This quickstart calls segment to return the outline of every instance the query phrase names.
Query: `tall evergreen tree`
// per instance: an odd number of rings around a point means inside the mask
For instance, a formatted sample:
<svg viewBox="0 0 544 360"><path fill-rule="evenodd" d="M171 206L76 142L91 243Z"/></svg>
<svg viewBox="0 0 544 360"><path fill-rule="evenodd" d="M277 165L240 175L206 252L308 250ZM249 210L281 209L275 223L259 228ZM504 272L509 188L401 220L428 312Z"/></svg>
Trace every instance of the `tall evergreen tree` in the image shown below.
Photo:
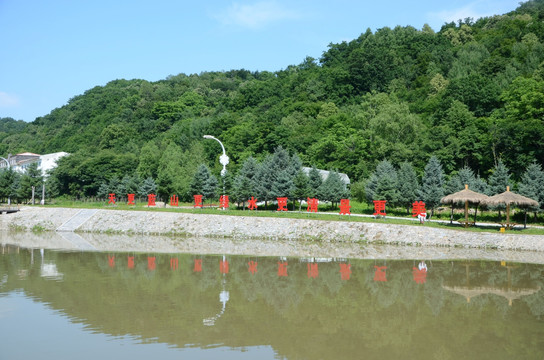
<svg viewBox="0 0 544 360"><path fill-rule="evenodd" d="M314 166L311 166L313 167L309 170L308 177L310 192L309 197L314 198L318 196L318 190L321 185L323 181L322 177L318 169Z"/></svg>
<svg viewBox="0 0 544 360"><path fill-rule="evenodd" d="M265 202L265 210L267 207L268 201L273 200L272 189L272 185L275 178L273 173L274 171L272 164L273 160L271 154L267 155L258 168L255 178L255 189L258 199Z"/></svg>
<svg viewBox="0 0 544 360"><path fill-rule="evenodd" d="M525 172L522 176L521 181L519 184L519 193L534 200L538 201L540 206L539 209L532 209L537 210L544 208L544 172L540 164L534 162L528 166ZM536 211L535 213L535 219L536 217Z"/></svg>
<svg viewBox="0 0 544 360"><path fill-rule="evenodd" d="M256 187L256 178L258 170L258 163L254 158L250 156L245 160L240 169L234 180L233 193L234 201L243 203L243 208L245 211L245 202L253 196L257 196L255 189Z"/></svg>
<svg viewBox="0 0 544 360"><path fill-rule="evenodd" d="M335 207L338 202L343 198L346 198L348 194L346 187L346 185L342 180L338 172L334 171L330 171L327 177L323 182L318 190L318 194L320 199L331 202L332 206Z"/></svg>
<svg viewBox="0 0 544 360"><path fill-rule="evenodd" d="M201 164L196 171L190 184L190 195L203 195L203 199L208 198L204 193L205 186L209 181L211 174L209 168L205 164Z"/></svg>
<svg viewBox="0 0 544 360"><path fill-rule="evenodd" d="M370 177L365 188L367 200L370 204L374 200L386 200L391 204L396 204L399 199L399 188L397 172L392 164L387 160L382 160L377 166L375 172Z"/></svg>
<svg viewBox="0 0 544 360"><path fill-rule="evenodd" d="M296 174L295 167L292 162L288 152L280 146L275 151L273 157L272 164L274 180L272 184L271 192L272 198L283 197L291 197L294 188L293 179Z"/></svg>
<svg viewBox="0 0 544 360"><path fill-rule="evenodd" d="M302 201L310 197L311 191L309 184L309 179L307 175L301 170L299 170L293 181L294 186L293 195L293 199L299 201L299 211L301 211Z"/></svg>
<svg viewBox="0 0 544 360"><path fill-rule="evenodd" d="M509 170L504 164L500 158L497 164L494 168L493 172L489 178L488 177L489 189L490 195L495 195L506 191L507 187L512 185L510 178Z"/></svg>
<svg viewBox="0 0 544 360"><path fill-rule="evenodd" d="M440 204L440 200L444 195L444 174L440 162L436 156L432 156L425 167L420 194L421 199L425 202L427 209L431 208L431 216L433 216L435 207Z"/></svg>
<svg viewBox="0 0 544 360"><path fill-rule="evenodd" d="M156 183L153 178L149 177L142 181L137 191L138 196L143 197L144 197L150 194L157 194L158 192L158 187Z"/></svg>
<svg viewBox="0 0 544 360"><path fill-rule="evenodd" d="M400 205L406 207L408 214L410 206L418 199L420 185L418 180L417 175L411 163L407 162L403 162L400 167L398 173L399 202Z"/></svg>

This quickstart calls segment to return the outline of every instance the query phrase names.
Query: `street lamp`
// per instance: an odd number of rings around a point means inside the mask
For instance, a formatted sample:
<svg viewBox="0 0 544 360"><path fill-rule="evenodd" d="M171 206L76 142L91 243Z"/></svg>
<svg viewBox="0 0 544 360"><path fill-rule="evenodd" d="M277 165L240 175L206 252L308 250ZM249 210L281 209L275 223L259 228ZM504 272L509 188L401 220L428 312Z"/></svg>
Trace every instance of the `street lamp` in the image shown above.
<svg viewBox="0 0 544 360"><path fill-rule="evenodd" d="M216 141L221 145L222 151L222 155L220 155L219 162L223 165L223 169L221 171L221 175L223 179L223 197L225 194L225 176L227 171L226 169L226 165L229 164L229 158L226 154L225 149L221 141L218 139L210 135L204 135L203 137L206 139L212 139Z"/></svg>
<svg viewBox="0 0 544 360"><path fill-rule="evenodd" d="M220 175L224 177L226 174L226 165L229 164L229 158L226 154L225 149L221 141L214 137L210 135L204 135L203 137L207 139L212 139L216 141L221 145L223 153L220 157L219 161L223 166L223 168Z"/></svg>

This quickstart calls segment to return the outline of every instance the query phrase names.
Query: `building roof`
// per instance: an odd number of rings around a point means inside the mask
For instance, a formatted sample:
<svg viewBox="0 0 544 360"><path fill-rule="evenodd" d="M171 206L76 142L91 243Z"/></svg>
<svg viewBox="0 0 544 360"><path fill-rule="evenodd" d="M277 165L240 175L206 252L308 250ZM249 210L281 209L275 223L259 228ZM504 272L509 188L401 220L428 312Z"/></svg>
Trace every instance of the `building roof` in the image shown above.
<svg viewBox="0 0 544 360"><path fill-rule="evenodd" d="M347 185L349 185L350 184L350 180L347 174L343 173L338 173L343 182ZM325 170L317 169L319 172L321 176L323 181L327 178L330 172ZM303 167L302 170L308 175L311 169L310 167Z"/></svg>

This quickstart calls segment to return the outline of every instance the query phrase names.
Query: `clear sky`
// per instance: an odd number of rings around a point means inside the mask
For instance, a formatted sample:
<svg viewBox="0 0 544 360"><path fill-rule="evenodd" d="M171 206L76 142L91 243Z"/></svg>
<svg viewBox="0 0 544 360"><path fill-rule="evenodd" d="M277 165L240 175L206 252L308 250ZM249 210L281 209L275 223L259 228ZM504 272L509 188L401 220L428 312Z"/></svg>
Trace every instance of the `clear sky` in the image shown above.
<svg viewBox="0 0 544 360"><path fill-rule="evenodd" d="M375 32L378 28L410 25L420 29L426 23L437 31L446 22L505 13L514 10L519 4L518 0L318 0L191 0L0 0L0 117L11 117L17 120L32 121L67 103L69 99L97 85L104 85L112 80L137 78L154 81L182 73L188 74L244 68L253 71L276 71L300 64L307 55L318 59L331 43L353 40L368 28Z"/></svg>

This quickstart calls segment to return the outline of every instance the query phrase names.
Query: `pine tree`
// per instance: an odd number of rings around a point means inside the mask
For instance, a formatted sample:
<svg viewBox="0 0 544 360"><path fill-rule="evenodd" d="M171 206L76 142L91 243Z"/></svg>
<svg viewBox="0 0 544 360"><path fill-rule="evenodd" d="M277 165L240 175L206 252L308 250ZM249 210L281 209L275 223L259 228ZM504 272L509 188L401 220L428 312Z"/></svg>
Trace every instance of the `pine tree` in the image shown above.
<svg viewBox="0 0 544 360"><path fill-rule="evenodd" d="M272 165L274 180L272 184L271 192L272 198L283 197L291 197L294 188L293 183L293 179L296 174L295 170L288 152L280 146L275 151L272 160Z"/></svg>
<svg viewBox="0 0 544 360"><path fill-rule="evenodd" d="M411 163L407 162L401 163L398 173L399 199L399 203L407 208L407 212L409 213L409 208L418 198L419 186L419 182L415 171Z"/></svg>
<svg viewBox="0 0 544 360"><path fill-rule="evenodd" d="M528 166L525 172L522 176L521 181L519 184L519 193L524 196L528 197L539 202L541 210L544 206L544 172L542 169L541 165L534 162ZM538 209L532 209L537 211ZM535 213L535 219L536 217L536 212Z"/></svg>
<svg viewBox="0 0 544 360"><path fill-rule="evenodd" d="M318 194L320 199L331 202L332 206L335 207L335 204L339 202L343 198L347 197L348 193L346 185L341 178L338 172L334 171L330 171L329 174L318 190Z"/></svg>
<svg viewBox="0 0 544 360"><path fill-rule="evenodd" d="M489 188L490 195L495 195L506 191L507 187L512 185L511 183L509 171L507 167L504 164L500 158L498 162L494 169L492 175L488 178Z"/></svg>
<svg viewBox="0 0 544 360"><path fill-rule="evenodd" d="M311 190L309 184L309 179L307 175L301 170L299 170L293 181L294 185L293 198L299 201L299 211L301 211L302 201L310 197Z"/></svg>
<svg viewBox="0 0 544 360"><path fill-rule="evenodd" d="M322 177L318 169L314 166L311 166L313 167L309 170L308 177L310 192L309 197L314 198L318 196L318 190L321 185L323 181Z"/></svg>
<svg viewBox="0 0 544 360"><path fill-rule="evenodd" d="M444 195L444 174L440 162L436 156L432 156L425 167L420 193L420 197L425 203L427 208L431 208L431 216L433 216L435 207L440 204L440 200Z"/></svg>
<svg viewBox="0 0 544 360"><path fill-rule="evenodd" d="M204 183L202 191L203 191L203 199L208 199L212 200L217 197L218 187L218 181L216 176L212 174L209 174L209 176L206 182Z"/></svg>
<svg viewBox="0 0 544 360"><path fill-rule="evenodd" d="M211 174L208 168L205 164L201 164L197 169L190 184L190 193L193 197L193 195L203 195L203 199L207 197L204 195L204 189L206 185L209 181Z"/></svg>
<svg viewBox="0 0 544 360"><path fill-rule="evenodd" d="M252 196L256 196L256 190L255 192L256 184L255 185L258 168L258 162L251 156L245 160L240 169L234 180L233 193L234 201L243 203L243 208L245 211L245 202Z"/></svg>
<svg viewBox="0 0 544 360"><path fill-rule="evenodd" d="M273 173L272 160L272 155L267 155L258 168L255 178L255 190L258 199L265 202L265 209L267 208L268 202L273 199L272 192L272 185L275 178Z"/></svg>
<svg viewBox="0 0 544 360"><path fill-rule="evenodd" d="M489 195L494 195L502 193L506 191L508 186L512 187L508 168L504 164L500 158L497 164L494 168L492 175L488 178L489 186ZM501 210L505 209L505 205L498 205L490 208L498 209L499 222L501 218Z"/></svg>
<svg viewBox="0 0 544 360"><path fill-rule="evenodd" d="M137 191L138 196L143 197L144 197L150 194L157 194L158 190L158 187L155 181L150 177L149 177L142 181Z"/></svg>
<svg viewBox="0 0 544 360"><path fill-rule="evenodd" d="M398 202L400 193L399 192L399 187L397 173L392 164L386 160L382 160L377 166L375 171L368 180L365 188L367 200L370 204L374 200L386 200L390 203L395 204Z"/></svg>

